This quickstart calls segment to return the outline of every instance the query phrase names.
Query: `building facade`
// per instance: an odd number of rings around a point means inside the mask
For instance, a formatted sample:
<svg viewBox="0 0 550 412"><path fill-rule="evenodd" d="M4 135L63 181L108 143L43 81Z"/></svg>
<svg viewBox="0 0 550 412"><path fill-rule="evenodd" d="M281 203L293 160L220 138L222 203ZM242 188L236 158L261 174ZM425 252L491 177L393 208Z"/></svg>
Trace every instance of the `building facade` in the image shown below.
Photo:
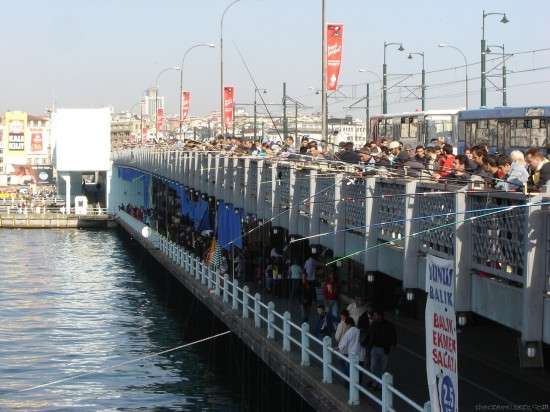
<svg viewBox="0 0 550 412"><path fill-rule="evenodd" d="M12 174L16 172L17 167L26 166L42 166L51 165L54 142L51 141L50 128L50 120L48 116L39 116L31 115L25 112L17 111L11 111L4 114L0 121L0 173L7 174Z"/></svg>

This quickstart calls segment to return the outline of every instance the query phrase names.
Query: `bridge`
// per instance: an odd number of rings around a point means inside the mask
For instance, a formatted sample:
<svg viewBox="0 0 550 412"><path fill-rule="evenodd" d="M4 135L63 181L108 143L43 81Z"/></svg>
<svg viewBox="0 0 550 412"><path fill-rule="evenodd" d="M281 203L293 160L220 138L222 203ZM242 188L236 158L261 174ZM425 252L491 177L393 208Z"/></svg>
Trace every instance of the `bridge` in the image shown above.
<svg viewBox="0 0 550 412"><path fill-rule="evenodd" d="M478 317L491 320L498 327L489 329L507 337L497 351L514 363L506 373L511 387L523 391L515 380L521 378L526 390L549 390L548 386L514 367L543 367L543 350L550 342L550 297L549 293L550 255L550 193L532 195L481 190L470 187L456 187L404 177L357 176L349 167L327 163L314 164L282 159L260 159L209 152L137 150L114 153L110 205L130 204L147 208L153 204L160 191L166 203L177 202L177 190L169 192L170 187L192 192L215 209L215 202L223 201L226 206L242 214L242 231L261 226L273 243L285 238L331 256L344 283L343 292L350 295L362 288L374 299L386 296L389 288L397 284L402 291L414 320L424 301L426 254L452 260L456 271L456 310L466 341L471 321ZM341 372L332 362L340 355L323 341L319 341L302 325L292 322L296 312L287 304L285 313L276 312L274 302L264 302L247 284L240 290L238 283L211 271L176 242L168 227L143 229L143 224L124 213L118 213L118 220L155 256L181 279L195 279L220 299L242 315L242 320L229 325L234 331L253 318L253 330L265 326L268 340L280 340L280 346L268 341L248 345L317 409L324 410L359 404L371 409L392 410L392 404L399 405L396 410L424 410L426 397L424 373L402 373L399 380L407 389L392 383L396 371L383 377L381 394L372 392L363 385L370 373L350 359L350 375L342 377L348 390L341 394L330 381ZM282 373L272 359L288 351L299 350L299 356ZM308 372L318 377L314 397L311 390L296 384L296 375L304 381ZM480 365L459 358L459 368L473 370ZM476 386L486 389L488 399L507 399L483 387L482 382ZM258 332L243 335L245 343L256 336ZM224 322L228 312L223 310L219 315ZM519 344L507 344L517 336ZM169 219L177 224L177 213ZM145 239L150 230L153 240ZM310 372L315 363L318 372ZM196 291L200 300L204 293Z"/></svg>

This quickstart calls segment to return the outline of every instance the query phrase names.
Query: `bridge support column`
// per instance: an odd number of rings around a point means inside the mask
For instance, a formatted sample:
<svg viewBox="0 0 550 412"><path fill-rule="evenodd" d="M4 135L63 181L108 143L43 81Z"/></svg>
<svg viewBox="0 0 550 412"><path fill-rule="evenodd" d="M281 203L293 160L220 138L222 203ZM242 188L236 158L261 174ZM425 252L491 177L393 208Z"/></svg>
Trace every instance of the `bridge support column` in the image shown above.
<svg viewBox="0 0 550 412"><path fill-rule="evenodd" d="M365 193L366 198L365 201L365 217L366 233L364 237L365 244L364 242L365 249L375 245L377 241L379 229L371 227L377 222L378 217L375 208L375 204L374 200L376 180L375 178L367 178L365 184L366 184ZM377 262L378 253L376 249L363 253L363 262L365 271L370 272L377 271L378 267Z"/></svg>
<svg viewBox="0 0 550 412"><path fill-rule="evenodd" d="M404 215L405 219L404 225L403 258L403 289L414 289L418 288L418 276L417 272L418 250L418 241L416 237L411 237L411 234L415 233L414 229L415 225L412 219L414 216L414 210L416 187L416 181L406 183L405 188L405 211Z"/></svg>
<svg viewBox="0 0 550 412"><path fill-rule="evenodd" d="M455 207L456 217L454 245L455 294L455 310L458 315L459 325L465 325L467 317L467 312L470 312L472 308L471 298L472 292L472 265L472 251L471 224L463 222L464 220L472 216L466 215L467 206L465 188L457 192L455 196Z"/></svg>

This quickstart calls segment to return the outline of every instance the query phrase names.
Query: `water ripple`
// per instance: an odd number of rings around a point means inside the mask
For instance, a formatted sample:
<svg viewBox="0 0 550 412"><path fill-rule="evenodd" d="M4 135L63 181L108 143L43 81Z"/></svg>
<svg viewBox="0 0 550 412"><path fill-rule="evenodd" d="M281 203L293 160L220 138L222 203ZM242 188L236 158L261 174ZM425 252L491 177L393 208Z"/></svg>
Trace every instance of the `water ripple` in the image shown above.
<svg viewBox="0 0 550 412"><path fill-rule="evenodd" d="M166 309L143 279L140 268L131 262L121 241L113 232L71 230L0 230L0 314L0 410L17 411L110 411L235 410L238 401L209 370L199 355L191 349L171 354L30 392L15 391L73 375L109 367L148 354L158 352L185 342L181 326L167 314Z"/></svg>

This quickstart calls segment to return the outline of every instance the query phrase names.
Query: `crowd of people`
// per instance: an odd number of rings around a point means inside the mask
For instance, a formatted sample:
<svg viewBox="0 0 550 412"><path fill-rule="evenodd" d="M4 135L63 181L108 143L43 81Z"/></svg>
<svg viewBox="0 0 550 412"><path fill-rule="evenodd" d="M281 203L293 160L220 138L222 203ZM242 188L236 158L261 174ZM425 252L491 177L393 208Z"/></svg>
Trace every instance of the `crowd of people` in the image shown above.
<svg viewBox="0 0 550 412"><path fill-rule="evenodd" d="M344 142L337 145L324 144L306 137L302 138L298 148L292 136L287 136L284 143L271 141L261 143L235 138L224 138L220 136L209 143L187 142L184 149L196 149L228 152L240 155L297 159L317 161L323 160L344 162L358 165L358 173L404 176L462 185L472 182L476 182L484 187L502 191L545 191L546 184L550 179L550 162L540 148L532 148L524 152L515 150L508 154L490 154L487 144L464 148L464 153L456 155L457 149L442 140L434 139L427 145L419 145L415 147L396 141L381 140L371 141L359 148L354 147L354 142Z"/></svg>
<svg viewBox="0 0 550 412"><path fill-rule="evenodd" d="M330 337L334 348L347 357L356 356L362 366L380 378L386 370L390 353L396 344L396 332L392 324L385 319L383 310L365 302L361 295L357 295L353 301L340 310L342 299L339 280L335 271L327 268L323 263L326 259L332 258L327 249L311 251L312 248L293 249L287 245L280 249L272 241L258 248L253 242L245 241L242 248L231 250L222 250L219 262L212 268L252 286L265 297L287 299L297 307L301 307L301 322L309 323L311 332L321 340L326 336ZM197 232L189 219L183 218L176 227L163 226L165 211L155 205L148 209L130 204L121 204L119 208L139 220L163 232L196 256L200 256L206 264L213 265L208 253L212 240L212 231ZM337 358L337 363L342 372L348 374L348 363ZM376 389L378 385L373 379L363 383Z"/></svg>

